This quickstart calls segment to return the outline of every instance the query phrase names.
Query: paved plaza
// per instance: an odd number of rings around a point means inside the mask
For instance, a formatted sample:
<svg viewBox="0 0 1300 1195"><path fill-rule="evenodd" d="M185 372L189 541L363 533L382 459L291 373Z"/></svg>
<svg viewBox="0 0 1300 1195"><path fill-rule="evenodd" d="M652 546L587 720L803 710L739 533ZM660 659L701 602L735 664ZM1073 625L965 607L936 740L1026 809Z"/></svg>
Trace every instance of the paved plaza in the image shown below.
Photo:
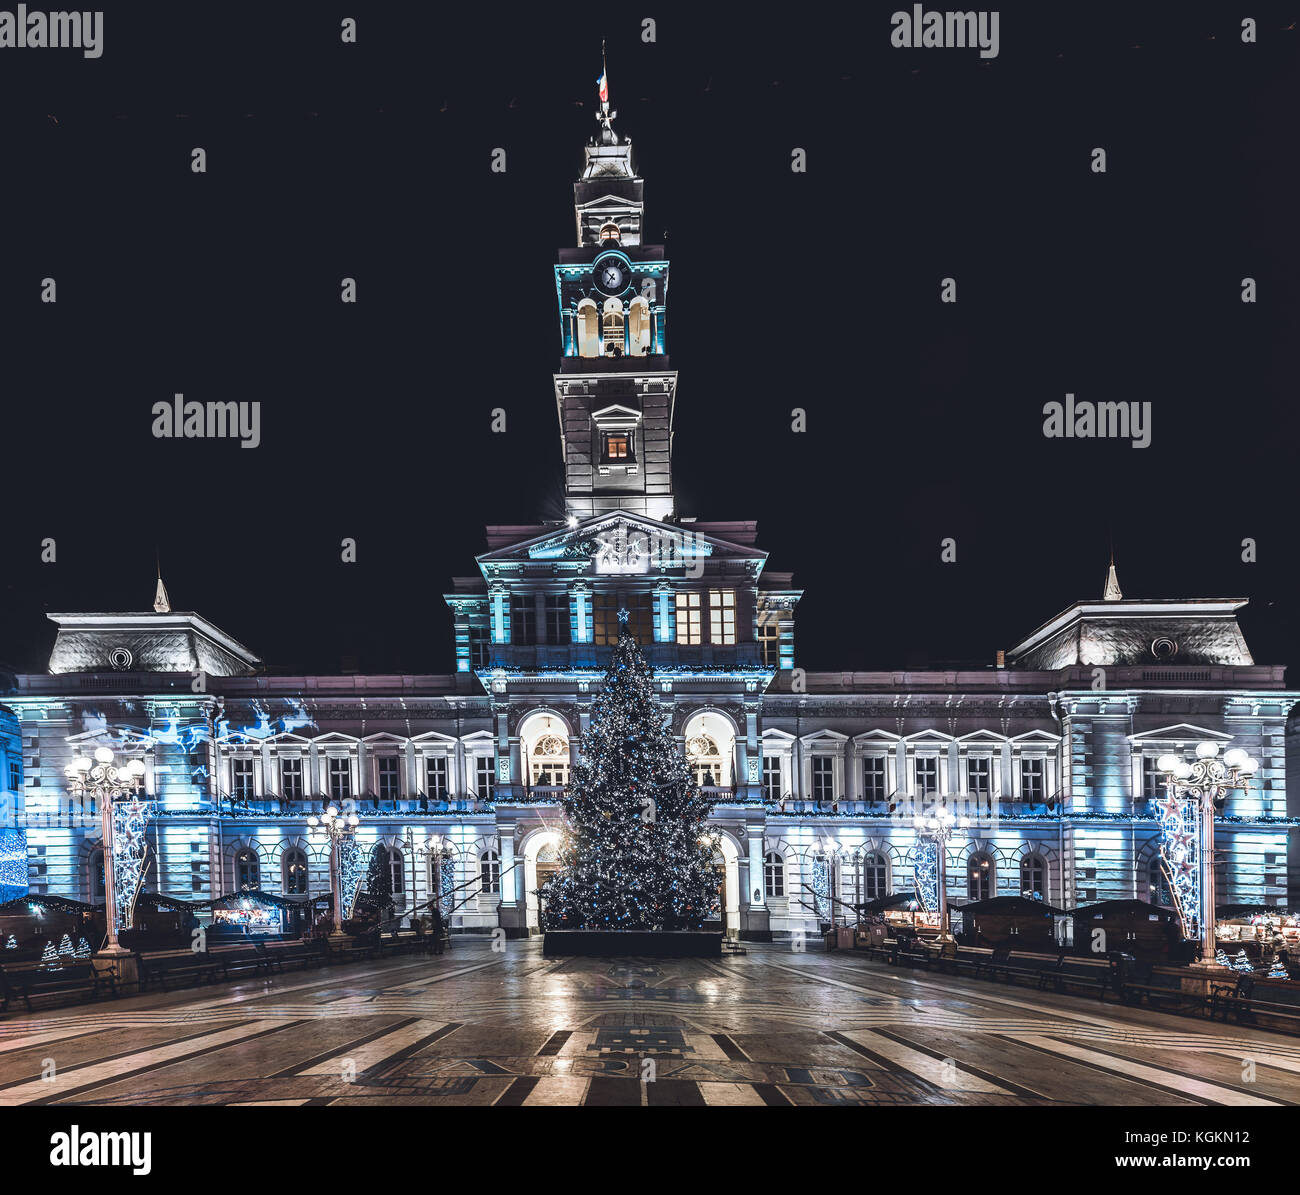
<svg viewBox="0 0 1300 1195"><path fill-rule="evenodd" d="M751 946L747 955L714 960L544 959L536 939L509 942L501 953L484 941L461 941L441 957L375 962L26 1014L12 1009L0 1022L0 1104L401 1105L909 1105L1287 1105L1300 1102L1300 1038L949 976L899 970L854 955L794 952L779 946Z"/></svg>

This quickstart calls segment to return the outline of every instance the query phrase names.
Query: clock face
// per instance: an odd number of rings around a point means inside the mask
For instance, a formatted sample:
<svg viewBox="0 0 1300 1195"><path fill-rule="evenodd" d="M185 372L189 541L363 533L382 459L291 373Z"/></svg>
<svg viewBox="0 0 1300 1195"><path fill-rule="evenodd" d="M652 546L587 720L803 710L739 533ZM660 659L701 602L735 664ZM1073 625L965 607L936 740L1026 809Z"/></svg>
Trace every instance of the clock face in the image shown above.
<svg viewBox="0 0 1300 1195"><path fill-rule="evenodd" d="M593 278L595 287L603 293L611 295L621 294L628 286L630 281L628 271L623 261L615 256L607 256L597 261L593 268Z"/></svg>

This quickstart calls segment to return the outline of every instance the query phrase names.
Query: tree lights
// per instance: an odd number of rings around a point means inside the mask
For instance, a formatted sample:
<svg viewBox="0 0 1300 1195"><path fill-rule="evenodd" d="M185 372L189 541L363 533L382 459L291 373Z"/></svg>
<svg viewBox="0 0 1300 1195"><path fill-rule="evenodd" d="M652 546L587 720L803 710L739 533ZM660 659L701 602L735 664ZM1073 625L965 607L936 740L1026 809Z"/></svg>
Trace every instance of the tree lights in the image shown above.
<svg viewBox="0 0 1300 1195"><path fill-rule="evenodd" d="M923 903L930 909L923 887L929 888L931 882L926 874L930 865L928 861L921 863L921 846L924 839L933 843L935 855L933 885L937 892L937 903L940 916L940 942L953 940L950 932L946 888L946 842L955 830L970 828L970 818L958 816L944 804L940 803L933 807L928 814L917 814L911 819L918 838L917 889Z"/></svg>
<svg viewBox="0 0 1300 1195"><path fill-rule="evenodd" d="M331 804L321 814L308 817L307 822L311 834L316 837L323 834L328 836L330 848L330 873L334 935L342 934L343 898L344 843L354 847L354 837L361 818L355 813L341 813L336 805ZM351 856L355 856L355 851L350 851Z"/></svg>

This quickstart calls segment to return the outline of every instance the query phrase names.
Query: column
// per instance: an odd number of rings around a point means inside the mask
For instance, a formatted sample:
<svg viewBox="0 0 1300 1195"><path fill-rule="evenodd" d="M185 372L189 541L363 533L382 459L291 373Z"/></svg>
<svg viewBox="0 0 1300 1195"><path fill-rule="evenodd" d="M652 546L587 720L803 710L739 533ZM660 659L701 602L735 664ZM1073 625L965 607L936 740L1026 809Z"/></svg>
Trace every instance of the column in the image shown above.
<svg viewBox="0 0 1300 1195"><path fill-rule="evenodd" d="M501 874L501 906L513 909L517 902L518 878L515 868L514 843L515 823L504 823L499 825L500 845L499 859Z"/></svg>
<svg viewBox="0 0 1300 1195"><path fill-rule="evenodd" d="M752 908L761 908L765 906L764 863L764 834L763 827L747 827L749 854L749 888L748 898Z"/></svg>

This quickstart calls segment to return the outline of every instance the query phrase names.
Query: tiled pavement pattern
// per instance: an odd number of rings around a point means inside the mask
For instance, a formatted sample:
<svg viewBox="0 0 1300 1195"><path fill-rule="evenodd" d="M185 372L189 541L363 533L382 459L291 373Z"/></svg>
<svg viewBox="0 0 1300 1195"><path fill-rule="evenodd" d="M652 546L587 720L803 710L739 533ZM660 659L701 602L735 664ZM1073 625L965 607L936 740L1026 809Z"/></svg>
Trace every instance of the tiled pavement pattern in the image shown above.
<svg viewBox="0 0 1300 1195"><path fill-rule="evenodd" d="M894 969L851 955L793 952L777 946L751 947L748 956L713 960L544 960L536 940L508 943L505 954L463 939L444 957L370 963L36 1013L11 1013L0 1022L0 1106L37 1103L260 1105L348 1104L623 1105L956 1104L1259 1105L1300 1103L1300 1039L1018 988Z"/></svg>

